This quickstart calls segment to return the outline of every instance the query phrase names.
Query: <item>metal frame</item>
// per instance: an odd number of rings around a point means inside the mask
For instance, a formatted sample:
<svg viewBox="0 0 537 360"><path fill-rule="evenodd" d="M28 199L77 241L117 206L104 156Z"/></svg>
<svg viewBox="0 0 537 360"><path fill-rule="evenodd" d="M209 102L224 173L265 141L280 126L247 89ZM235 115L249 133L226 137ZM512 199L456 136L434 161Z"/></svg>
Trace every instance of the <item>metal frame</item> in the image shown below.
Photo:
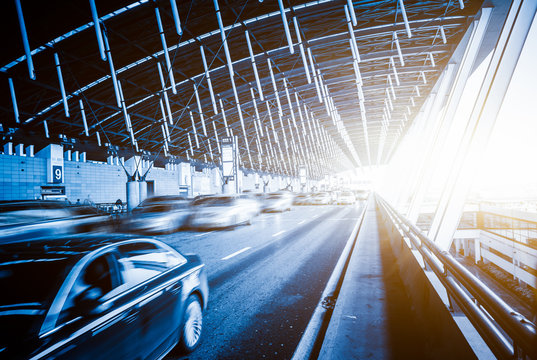
<svg viewBox="0 0 537 360"><path fill-rule="evenodd" d="M437 245L410 222L392 208L384 199L376 194L376 198L385 219L391 225L399 232L401 237L409 240L415 250L417 249L429 267L434 273L483 338L494 354L501 359L523 358L527 355L532 358L537 357L537 326L514 310L452 256Z"/></svg>

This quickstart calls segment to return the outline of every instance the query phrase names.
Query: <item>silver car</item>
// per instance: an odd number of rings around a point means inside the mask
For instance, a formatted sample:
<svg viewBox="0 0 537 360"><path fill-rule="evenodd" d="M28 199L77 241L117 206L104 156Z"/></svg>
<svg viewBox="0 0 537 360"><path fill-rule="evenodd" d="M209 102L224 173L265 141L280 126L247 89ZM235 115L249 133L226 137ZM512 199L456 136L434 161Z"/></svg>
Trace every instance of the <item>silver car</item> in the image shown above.
<svg viewBox="0 0 537 360"><path fill-rule="evenodd" d="M123 230L129 232L154 233L171 233L185 226L192 212L189 200L172 201L159 203L158 202L143 206L139 206L134 209L130 218L126 219L123 225Z"/></svg>
<svg viewBox="0 0 537 360"><path fill-rule="evenodd" d="M326 192L320 192L312 195L311 198L310 203L314 205L327 205L331 203L332 201L330 194Z"/></svg>
<svg viewBox="0 0 537 360"><path fill-rule="evenodd" d="M267 194L263 206L263 212L277 212L290 211L293 203L294 195L288 192L283 191L281 192L276 192Z"/></svg>
<svg viewBox="0 0 537 360"><path fill-rule="evenodd" d="M230 227L242 224L251 224L252 220L260 211L259 203L245 195L213 195L196 199L192 203L193 212L188 224L194 228L202 229L209 228L223 228Z"/></svg>
<svg viewBox="0 0 537 360"><path fill-rule="evenodd" d="M356 198L353 192L348 191L344 191L340 193L338 197L338 204L355 204L356 200Z"/></svg>

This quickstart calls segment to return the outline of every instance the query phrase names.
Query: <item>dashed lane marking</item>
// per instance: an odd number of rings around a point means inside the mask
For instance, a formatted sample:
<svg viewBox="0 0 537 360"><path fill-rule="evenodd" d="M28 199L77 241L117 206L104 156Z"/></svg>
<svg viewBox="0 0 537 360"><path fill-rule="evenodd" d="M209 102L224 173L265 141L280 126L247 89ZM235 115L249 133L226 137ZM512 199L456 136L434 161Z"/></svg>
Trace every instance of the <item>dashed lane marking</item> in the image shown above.
<svg viewBox="0 0 537 360"><path fill-rule="evenodd" d="M227 256L222 258L221 260L227 260L236 256L252 248L250 247L246 247L242 249L231 254Z"/></svg>
<svg viewBox="0 0 537 360"><path fill-rule="evenodd" d="M199 237L210 234L211 233L215 231L208 231L210 232L206 232L199 234L193 236L198 237Z"/></svg>
<svg viewBox="0 0 537 360"><path fill-rule="evenodd" d="M284 231L286 230L282 230L282 231L276 233L272 235L272 237L276 237L286 232Z"/></svg>

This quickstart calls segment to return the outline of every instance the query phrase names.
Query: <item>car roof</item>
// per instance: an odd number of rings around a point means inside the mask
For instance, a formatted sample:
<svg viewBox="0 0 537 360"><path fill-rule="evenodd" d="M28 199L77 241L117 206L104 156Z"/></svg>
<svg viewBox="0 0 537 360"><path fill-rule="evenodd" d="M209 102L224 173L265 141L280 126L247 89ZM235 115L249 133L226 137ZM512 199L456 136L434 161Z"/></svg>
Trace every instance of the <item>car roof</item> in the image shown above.
<svg viewBox="0 0 537 360"><path fill-rule="evenodd" d="M21 259L32 258L38 255L43 259L51 257L57 257L59 253L67 257L71 257L80 258L93 251L103 247L124 241L136 239L142 240L145 238L123 234L80 234L78 235L70 235L51 237L45 237L23 241L0 244L0 258L3 261L9 261L9 259Z"/></svg>
<svg viewBox="0 0 537 360"><path fill-rule="evenodd" d="M159 196L154 196L146 198L143 202L159 202L174 201L178 201L187 200L187 198L183 196L177 195L157 195Z"/></svg>

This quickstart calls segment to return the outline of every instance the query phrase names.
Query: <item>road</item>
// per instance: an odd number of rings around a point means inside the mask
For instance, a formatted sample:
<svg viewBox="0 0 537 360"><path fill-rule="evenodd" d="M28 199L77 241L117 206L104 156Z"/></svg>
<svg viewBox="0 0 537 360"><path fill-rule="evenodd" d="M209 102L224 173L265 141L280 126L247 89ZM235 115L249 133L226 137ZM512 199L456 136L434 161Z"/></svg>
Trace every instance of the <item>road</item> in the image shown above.
<svg viewBox="0 0 537 360"><path fill-rule="evenodd" d="M288 213L262 214L256 218L251 226L242 226L227 230L200 232L186 231L158 237L183 253L198 253L207 266L210 289L209 307L205 315L203 340L198 349L185 359L261 359L290 359L309 320L335 265L356 222L363 205L347 206L307 206L295 207ZM174 353L167 355L166 360L182 359Z"/></svg>

